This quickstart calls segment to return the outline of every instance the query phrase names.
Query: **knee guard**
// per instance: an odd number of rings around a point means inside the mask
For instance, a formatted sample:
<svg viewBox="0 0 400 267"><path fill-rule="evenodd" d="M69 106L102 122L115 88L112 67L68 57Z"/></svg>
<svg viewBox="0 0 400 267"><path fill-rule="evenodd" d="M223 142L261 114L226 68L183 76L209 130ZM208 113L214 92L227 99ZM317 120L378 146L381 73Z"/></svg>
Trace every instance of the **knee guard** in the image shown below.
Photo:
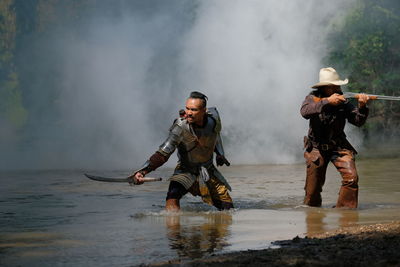
<svg viewBox="0 0 400 267"><path fill-rule="evenodd" d="M171 181L169 187L166 199L179 199L181 198L188 192L184 186L178 182L174 181Z"/></svg>

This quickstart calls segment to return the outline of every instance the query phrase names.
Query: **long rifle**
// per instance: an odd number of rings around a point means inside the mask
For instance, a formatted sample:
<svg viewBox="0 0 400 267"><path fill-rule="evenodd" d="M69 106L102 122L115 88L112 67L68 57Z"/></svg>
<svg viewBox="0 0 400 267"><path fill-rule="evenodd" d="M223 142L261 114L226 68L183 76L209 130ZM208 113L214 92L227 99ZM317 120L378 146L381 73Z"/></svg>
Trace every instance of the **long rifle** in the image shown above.
<svg viewBox="0 0 400 267"><path fill-rule="evenodd" d="M379 95L365 94L368 95L371 100L389 100L400 101L400 97L396 96L391 96ZM343 94L345 98L354 98L358 99L360 94L358 93L348 92L344 92Z"/></svg>

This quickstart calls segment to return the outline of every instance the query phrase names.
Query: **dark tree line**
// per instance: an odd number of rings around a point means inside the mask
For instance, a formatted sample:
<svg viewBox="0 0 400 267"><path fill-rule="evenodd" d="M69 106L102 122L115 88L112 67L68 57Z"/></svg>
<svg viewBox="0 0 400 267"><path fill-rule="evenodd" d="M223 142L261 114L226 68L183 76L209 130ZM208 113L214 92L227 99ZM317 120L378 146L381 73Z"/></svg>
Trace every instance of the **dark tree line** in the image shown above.
<svg viewBox="0 0 400 267"><path fill-rule="evenodd" d="M340 66L341 71L347 74L350 80L348 89L355 92L364 92L372 94L380 94L394 96L400 96L400 1L394 0L363 0L357 2L356 6L347 15L343 23L331 33L329 42L330 50L327 56L326 61L335 66ZM387 138L397 138L400 132L400 101L374 101L370 106L370 116L365 129L368 137L372 139L376 136Z"/></svg>

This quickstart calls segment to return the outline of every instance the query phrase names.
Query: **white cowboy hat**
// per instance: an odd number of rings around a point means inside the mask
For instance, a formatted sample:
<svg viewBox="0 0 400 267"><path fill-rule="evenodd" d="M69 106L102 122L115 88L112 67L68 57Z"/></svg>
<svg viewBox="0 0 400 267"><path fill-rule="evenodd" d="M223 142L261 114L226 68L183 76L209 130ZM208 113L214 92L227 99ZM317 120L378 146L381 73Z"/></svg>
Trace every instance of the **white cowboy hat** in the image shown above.
<svg viewBox="0 0 400 267"><path fill-rule="evenodd" d="M320 82L312 86L312 88L317 88L322 86L331 85L338 85L336 86L344 85L348 83L348 79L342 80L340 80L339 76L335 69L331 67L327 67L329 68L324 68L320 69L319 76L319 78Z"/></svg>

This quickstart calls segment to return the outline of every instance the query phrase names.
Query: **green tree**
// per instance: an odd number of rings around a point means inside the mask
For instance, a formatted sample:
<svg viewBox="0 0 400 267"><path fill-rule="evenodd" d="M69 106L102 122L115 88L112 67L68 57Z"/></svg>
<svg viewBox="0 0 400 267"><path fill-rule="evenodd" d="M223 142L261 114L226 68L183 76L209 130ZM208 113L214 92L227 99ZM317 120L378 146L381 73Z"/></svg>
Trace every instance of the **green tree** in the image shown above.
<svg viewBox="0 0 400 267"><path fill-rule="evenodd" d="M400 2L396 0L360 0L356 4L353 10L350 11L341 25L336 27L329 39L329 53L326 59L327 63L338 67L342 72L347 73L350 80L349 89L355 92L364 92L374 94L395 95L399 95L400 79ZM366 128L371 137L378 132L383 134L384 137L393 137L400 132L400 103L387 101L376 101L371 104L370 118Z"/></svg>
<svg viewBox="0 0 400 267"><path fill-rule="evenodd" d="M13 8L13 0L4 0L0 2L0 120L3 124L6 123L12 126L16 131L26 123L27 113L22 104L21 95L19 84L18 75L15 68L14 61L16 26L16 16L15 11Z"/></svg>

